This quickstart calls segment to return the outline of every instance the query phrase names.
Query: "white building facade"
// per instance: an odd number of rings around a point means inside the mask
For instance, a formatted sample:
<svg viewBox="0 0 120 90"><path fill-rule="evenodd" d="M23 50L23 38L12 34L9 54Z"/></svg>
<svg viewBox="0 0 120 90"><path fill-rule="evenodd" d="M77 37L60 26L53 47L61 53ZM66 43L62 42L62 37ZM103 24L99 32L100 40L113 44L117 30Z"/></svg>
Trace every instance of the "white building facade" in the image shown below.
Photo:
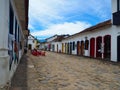
<svg viewBox="0 0 120 90"><path fill-rule="evenodd" d="M46 43L45 44L46 50L51 51L52 51L52 44L53 40L57 38L58 35L55 35L46 39Z"/></svg>
<svg viewBox="0 0 120 90"><path fill-rule="evenodd" d="M27 42L27 40L25 40L28 34L27 23L28 25L28 0L26 0L26 2L23 0L0 0L0 12L1 10L0 19L0 32L1 30L0 36L1 40L0 38L0 88L4 87L6 84L10 82L13 75L21 58L24 51L24 47ZM15 54L17 58L14 57ZM14 60L17 59L17 61ZM15 50L16 47L16 52ZM13 63L14 62L16 63Z"/></svg>
<svg viewBox="0 0 120 90"><path fill-rule="evenodd" d="M67 33L67 35L63 34L65 35L55 35L46 39L45 47L47 47L47 50L57 52L61 52L59 53L63 52L61 50L62 47L61 46L61 41L65 38L69 36Z"/></svg>

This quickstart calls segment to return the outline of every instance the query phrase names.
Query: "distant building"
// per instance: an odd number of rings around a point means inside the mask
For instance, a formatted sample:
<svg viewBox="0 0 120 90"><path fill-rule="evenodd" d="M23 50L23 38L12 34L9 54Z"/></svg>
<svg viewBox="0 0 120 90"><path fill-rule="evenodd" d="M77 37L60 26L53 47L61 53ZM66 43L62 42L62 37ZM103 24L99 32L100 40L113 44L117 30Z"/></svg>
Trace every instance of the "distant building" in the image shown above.
<svg viewBox="0 0 120 90"><path fill-rule="evenodd" d="M39 40L39 49L42 50L47 50L47 47L45 46L46 40Z"/></svg>
<svg viewBox="0 0 120 90"><path fill-rule="evenodd" d="M29 50L33 50L35 47L35 37L30 34L29 33L28 40L28 48Z"/></svg>
<svg viewBox="0 0 120 90"><path fill-rule="evenodd" d="M28 40L28 50L38 49L39 47L39 40L30 34L29 33Z"/></svg>
<svg viewBox="0 0 120 90"><path fill-rule="evenodd" d="M62 47L57 45L60 43L61 43L62 39L67 38L69 35L68 34L64 35L56 35L58 34L55 35L50 37L46 39L45 47L48 48L46 49L50 51L61 52L60 48Z"/></svg>
<svg viewBox="0 0 120 90"><path fill-rule="evenodd" d="M12 77L13 77L15 71L24 52L24 50L27 44L27 36L29 35L28 24L28 8L29 0L0 0L0 12L1 10L0 19L0 36L1 40L0 38L0 88L4 87L6 84L10 82Z"/></svg>

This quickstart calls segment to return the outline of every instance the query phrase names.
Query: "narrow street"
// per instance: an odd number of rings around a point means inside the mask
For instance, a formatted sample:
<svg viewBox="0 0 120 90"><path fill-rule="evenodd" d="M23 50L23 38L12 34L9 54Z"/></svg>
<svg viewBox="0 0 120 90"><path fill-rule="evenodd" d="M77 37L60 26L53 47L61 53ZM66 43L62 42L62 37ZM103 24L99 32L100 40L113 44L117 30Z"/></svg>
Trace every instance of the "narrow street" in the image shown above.
<svg viewBox="0 0 120 90"><path fill-rule="evenodd" d="M25 55L23 57L12 80L10 90L120 90L120 67L119 65L115 65L112 63L100 60L93 59L82 57L70 55L54 53L52 52L46 52L46 56L34 56L29 53L28 53Z"/></svg>

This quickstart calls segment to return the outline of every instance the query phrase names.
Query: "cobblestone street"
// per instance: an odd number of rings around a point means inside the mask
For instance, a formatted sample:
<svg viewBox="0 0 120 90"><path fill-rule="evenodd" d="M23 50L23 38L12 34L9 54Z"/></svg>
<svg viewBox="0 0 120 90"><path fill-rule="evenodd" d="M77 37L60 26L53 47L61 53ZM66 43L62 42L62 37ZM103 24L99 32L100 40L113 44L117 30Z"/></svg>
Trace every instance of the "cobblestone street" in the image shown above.
<svg viewBox="0 0 120 90"><path fill-rule="evenodd" d="M50 52L46 52L46 56L34 56L29 53L28 53L25 55L23 57L12 80L12 82L10 90L120 90L120 66L109 62L88 58L76 56L71 55L61 54Z"/></svg>

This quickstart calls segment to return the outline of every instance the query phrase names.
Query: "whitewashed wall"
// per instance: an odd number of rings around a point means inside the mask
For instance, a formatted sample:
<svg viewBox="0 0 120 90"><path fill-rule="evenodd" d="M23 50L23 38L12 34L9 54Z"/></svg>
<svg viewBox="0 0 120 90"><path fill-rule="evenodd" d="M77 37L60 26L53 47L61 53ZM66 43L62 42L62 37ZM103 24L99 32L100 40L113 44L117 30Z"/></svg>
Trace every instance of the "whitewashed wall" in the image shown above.
<svg viewBox="0 0 120 90"><path fill-rule="evenodd" d="M115 61L116 63L117 59L117 36L120 35L120 25L119 27L117 26L113 26L112 24L112 26L105 28L94 31L83 33L80 34L71 38L63 40L61 43L66 43L75 41L76 45L77 43L77 41L83 41L81 40L85 41L85 37L88 37L88 40L90 40L90 38L94 37L95 38L99 36L105 37L103 36L107 35L111 35L111 61ZM77 54L77 49L76 47L74 51L72 51L72 54ZM85 56L90 56L90 44L89 47L88 55ZM95 54L96 52L96 46L95 48Z"/></svg>
<svg viewBox="0 0 120 90"><path fill-rule="evenodd" d="M34 44L32 39L29 39L28 42L28 46L30 43L32 47L30 48L34 49L35 45L36 44Z"/></svg>
<svg viewBox="0 0 120 90"><path fill-rule="evenodd" d="M112 13L116 12L117 10L117 0L111 0L112 2L111 1L112 6L111 4L112 8Z"/></svg>
<svg viewBox="0 0 120 90"><path fill-rule="evenodd" d="M9 15L8 17L9 13L9 0L0 0L0 12L1 10L0 18L0 22L1 20L0 25L0 39L1 37L0 42L0 87L4 86L6 83L7 81L8 83L9 77L9 63L8 48L8 37L9 25L9 21L8 23L9 19Z"/></svg>
<svg viewBox="0 0 120 90"><path fill-rule="evenodd" d="M61 49L62 47L61 42L52 42L53 45L54 43L55 48L55 52L57 52L57 44L58 46L58 52L63 50Z"/></svg>
<svg viewBox="0 0 120 90"><path fill-rule="evenodd" d="M114 26L113 24L112 29L112 33L111 31L112 35L111 41L112 39L111 44L111 48L112 46L111 51L111 57L112 61L117 61L117 36L119 36L120 34L120 26Z"/></svg>
<svg viewBox="0 0 120 90"><path fill-rule="evenodd" d="M113 38L112 36L112 40L111 47L112 47L111 49L112 53L111 51L112 58L111 56L112 61L117 61L117 36L119 36L120 34L120 24L119 26L113 25L112 26L112 33L111 31ZM112 13L113 13L116 12L117 12L117 0L110 0L112 1L111 5L112 3ZM111 13L111 18L112 16L112 15ZM113 22L113 17L112 20Z"/></svg>
<svg viewBox="0 0 120 90"><path fill-rule="evenodd" d="M1 10L0 18L0 22L1 20L0 25L0 32L1 30L0 36L1 40L0 38L0 90L1 90L1 88L5 86L8 82L10 82L11 79L17 67L17 66L18 65L13 63L11 69L12 70L9 70L9 66L10 56L8 54L8 41L9 25L10 25L9 18L9 2L11 2L13 8L14 14L14 21L16 17L17 23L19 26L19 30L21 30L21 28L17 14L15 7L12 1L14 0L0 0L0 12ZM19 52L19 57L23 56L22 55L22 52ZM15 24L14 22L13 30L13 34L14 34L15 26L14 28ZM22 30L21 33L21 38L25 38L23 36Z"/></svg>
<svg viewBox="0 0 120 90"><path fill-rule="evenodd" d="M14 13L13 33L15 35L15 18L17 20L17 29L16 30L18 34L16 34L18 36L19 33L19 41L21 41L21 44L22 44L22 40L24 40L24 36L22 31L23 31L19 20L18 15L16 10L16 7L15 7L13 0L10 0L10 2L12 6L13 12ZM12 63L12 67L11 67L11 70L9 70L9 76L8 76L9 77L9 81L11 81L11 78L13 77L15 71L16 71L16 68L17 68L18 64ZM19 61L20 61L21 58L23 54L23 52L22 49L24 48L24 46L22 46L22 48L20 49L20 45L18 45L19 46L19 51L18 51L19 53L18 54L19 54L19 58L18 57ZM19 31L18 31L18 27L19 27ZM9 7L8 7L8 10L9 10ZM9 0L7 0L9 2ZM8 12L9 13L9 11ZM9 16L8 17L9 18ZM9 31L9 29L8 30ZM20 44L20 42L19 43ZM6 1L6 0L5 0ZM8 3L9 4L9 3ZM9 15L9 14L8 14ZM18 37L17 38L18 38ZM14 61L13 61L14 62ZM19 62L18 63L19 63Z"/></svg>

